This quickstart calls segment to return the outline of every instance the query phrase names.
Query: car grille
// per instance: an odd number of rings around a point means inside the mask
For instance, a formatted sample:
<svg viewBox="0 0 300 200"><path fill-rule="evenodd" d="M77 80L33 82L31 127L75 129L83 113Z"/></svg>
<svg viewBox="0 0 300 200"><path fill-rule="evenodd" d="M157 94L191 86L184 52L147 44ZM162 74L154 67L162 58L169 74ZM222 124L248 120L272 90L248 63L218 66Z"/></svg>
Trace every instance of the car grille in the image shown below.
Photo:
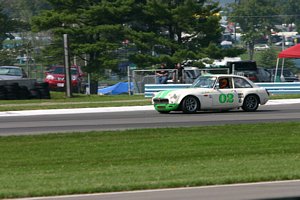
<svg viewBox="0 0 300 200"><path fill-rule="evenodd" d="M156 98L157 99L153 99L153 102L156 104L168 104L169 102L169 100L168 99L164 99Z"/></svg>

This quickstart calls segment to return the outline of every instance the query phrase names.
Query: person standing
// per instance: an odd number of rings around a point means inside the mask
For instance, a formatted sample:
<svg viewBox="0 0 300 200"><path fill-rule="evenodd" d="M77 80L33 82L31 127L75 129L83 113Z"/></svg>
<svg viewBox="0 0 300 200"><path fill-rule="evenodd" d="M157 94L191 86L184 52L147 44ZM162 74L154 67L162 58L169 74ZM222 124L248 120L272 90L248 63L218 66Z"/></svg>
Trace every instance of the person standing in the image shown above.
<svg viewBox="0 0 300 200"><path fill-rule="evenodd" d="M176 75L176 70L173 74L173 82L175 83L179 82L177 83L183 83L183 71L184 69L182 65L180 64L182 63L177 63L176 65L175 63L175 68L177 71L177 78Z"/></svg>
<svg viewBox="0 0 300 200"><path fill-rule="evenodd" d="M164 63L163 62L157 70L156 73L156 84L166 84L167 82L169 73L167 69L166 71L166 64Z"/></svg>

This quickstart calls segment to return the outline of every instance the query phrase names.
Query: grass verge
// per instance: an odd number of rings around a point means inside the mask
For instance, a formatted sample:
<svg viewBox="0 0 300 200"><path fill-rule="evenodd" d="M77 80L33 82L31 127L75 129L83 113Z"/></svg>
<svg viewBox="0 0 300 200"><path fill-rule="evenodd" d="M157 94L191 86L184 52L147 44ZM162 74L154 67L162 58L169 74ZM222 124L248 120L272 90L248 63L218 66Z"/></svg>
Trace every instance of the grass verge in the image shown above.
<svg viewBox="0 0 300 200"><path fill-rule="evenodd" d="M151 99L143 97L145 95L130 95L132 96L126 95L92 95L74 94L72 98L66 98L65 93L61 92L51 92L51 99L43 99L21 100L0 100L0 111L5 111L28 110L53 109L63 109L82 108L105 107L133 106L151 105Z"/></svg>
<svg viewBox="0 0 300 200"><path fill-rule="evenodd" d="M105 107L133 106L138 106L151 105L151 98L145 98L144 95L103 95L105 96L99 95L92 95L74 94L74 98L66 98L65 93L61 92L51 92L51 99L44 99L22 100L0 100L0 112L3 111L31 110L50 109L63 109L82 108ZM273 95L269 98L274 99L289 99L300 98L299 93L294 95Z"/></svg>
<svg viewBox="0 0 300 200"><path fill-rule="evenodd" d="M300 179L300 123L282 123L239 125L209 126L205 127L181 128L150 129L62 134L57 134L33 136L18 136L0 137L0 152L1 156L0 165L0 198L5 198L83 193L104 192L158 188L193 186L217 184L295 179Z"/></svg>

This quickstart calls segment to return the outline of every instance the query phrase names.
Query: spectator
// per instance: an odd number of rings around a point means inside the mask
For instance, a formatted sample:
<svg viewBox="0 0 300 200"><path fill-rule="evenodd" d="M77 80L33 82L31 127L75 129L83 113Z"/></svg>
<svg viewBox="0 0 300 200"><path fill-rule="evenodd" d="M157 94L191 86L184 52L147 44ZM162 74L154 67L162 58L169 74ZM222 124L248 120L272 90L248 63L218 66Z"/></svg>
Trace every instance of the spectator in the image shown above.
<svg viewBox="0 0 300 200"><path fill-rule="evenodd" d="M178 64L175 64L175 68L177 71L177 76L178 74L177 78L178 78L176 81L176 70L173 74L173 81L174 83L178 82L179 83L183 83L183 69L184 69L180 63L176 63Z"/></svg>
<svg viewBox="0 0 300 200"><path fill-rule="evenodd" d="M156 72L156 84L166 84L168 79L168 76L169 74L167 70L165 70L166 66L166 64L162 63L161 65Z"/></svg>

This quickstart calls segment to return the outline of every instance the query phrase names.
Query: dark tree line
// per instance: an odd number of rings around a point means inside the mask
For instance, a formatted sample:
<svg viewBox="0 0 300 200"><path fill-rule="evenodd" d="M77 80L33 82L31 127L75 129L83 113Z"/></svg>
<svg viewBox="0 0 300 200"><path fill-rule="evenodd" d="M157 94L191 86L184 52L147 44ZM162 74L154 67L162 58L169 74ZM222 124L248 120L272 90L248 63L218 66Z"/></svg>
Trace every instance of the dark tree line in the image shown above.
<svg viewBox="0 0 300 200"><path fill-rule="evenodd" d="M82 60L87 59L88 65L86 69L89 72L98 72L107 68L115 70L120 62L133 62L140 68L144 68L160 62L173 63L188 59L197 59L205 57L220 58L227 56L235 56L243 52L237 49L223 50L218 47L222 30L219 24L220 17L219 13L220 9L219 4L209 0L66 0L0 0L2 7L0 17L0 36L2 40L11 33L25 31L48 31L52 39L51 45L46 48L44 56L53 63L63 62L62 34L69 34L71 55ZM299 5L297 0L237 0L235 4L231 5L229 11L230 20L239 23L244 35L244 40L248 45L249 52L252 56L254 41L263 35L269 35L272 27L276 24L298 22Z"/></svg>
<svg viewBox="0 0 300 200"><path fill-rule="evenodd" d="M220 17L217 15L220 10L217 3L210 3L204 0L152 0L148 1L142 0L114 0L110 1L88 0L77 1L49 0L50 5L53 9L42 13L33 19L33 27L35 31L51 30L55 39L55 44L59 44L64 33L68 34L70 39L70 47L72 54L82 58L88 58L88 66L87 70L91 72L107 68L116 68L120 55L125 54L126 59L138 65L139 67L144 68L160 62L167 62L172 63L181 61L184 59L195 59L203 57L206 48L212 43L217 44L221 34L219 23ZM62 55L61 51L56 51L56 56Z"/></svg>

